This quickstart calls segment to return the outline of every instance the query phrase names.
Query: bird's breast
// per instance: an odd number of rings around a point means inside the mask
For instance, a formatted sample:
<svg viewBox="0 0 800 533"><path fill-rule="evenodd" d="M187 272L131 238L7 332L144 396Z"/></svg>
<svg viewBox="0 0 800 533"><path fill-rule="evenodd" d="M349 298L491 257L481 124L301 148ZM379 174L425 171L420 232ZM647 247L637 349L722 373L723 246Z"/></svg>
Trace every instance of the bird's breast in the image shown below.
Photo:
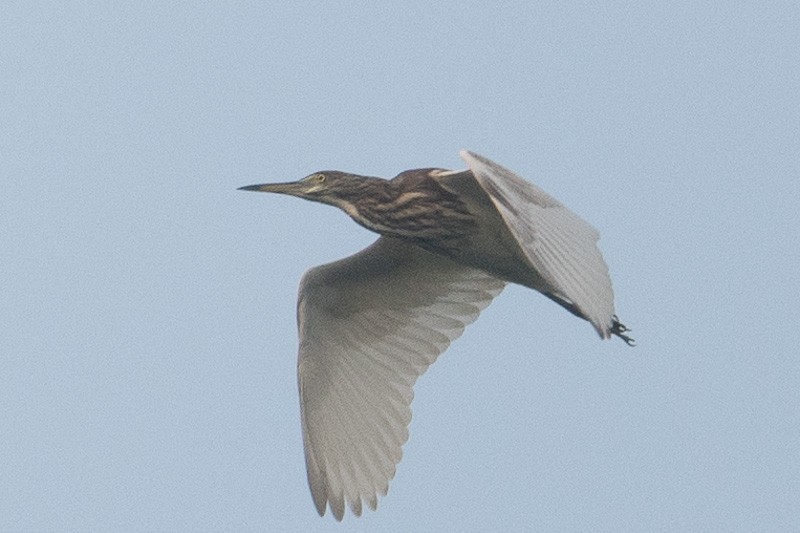
<svg viewBox="0 0 800 533"><path fill-rule="evenodd" d="M412 190L402 192L387 201L379 202L366 201L358 204L350 204L349 208L343 208L354 220L365 227L382 235L437 243L442 246L453 246L455 242L462 240L475 231L476 219L464 203L457 198L445 192L441 194L426 190Z"/></svg>

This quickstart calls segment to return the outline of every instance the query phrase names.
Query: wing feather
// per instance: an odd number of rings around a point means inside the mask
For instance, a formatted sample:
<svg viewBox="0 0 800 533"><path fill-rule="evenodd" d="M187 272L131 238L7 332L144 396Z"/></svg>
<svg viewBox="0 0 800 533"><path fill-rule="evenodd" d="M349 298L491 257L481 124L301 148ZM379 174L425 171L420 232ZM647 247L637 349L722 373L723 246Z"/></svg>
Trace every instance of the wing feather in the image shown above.
<svg viewBox="0 0 800 533"><path fill-rule="evenodd" d="M378 494L385 495L407 439L414 382L501 291L505 283L478 270L462 266L401 240L381 237L370 247L348 258L309 270L301 282L298 306L298 323L300 342L298 373L304 443L309 484L317 511L322 515L328 505L338 521L342 519L346 504L356 516L362 512L362 501L375 510Z"/></svg>
<svg viewBox="0 0 800 533"><path fill-rule="evenodd" d="M613 291L607 266L596 244L599 234L593 227L544 191L505 168L477 154L462 149L460 154L483 189L489 196L529 261L539 274L551 287L555 295L575 305L585 316L604 339L610 336L614 318Z"/></svg>

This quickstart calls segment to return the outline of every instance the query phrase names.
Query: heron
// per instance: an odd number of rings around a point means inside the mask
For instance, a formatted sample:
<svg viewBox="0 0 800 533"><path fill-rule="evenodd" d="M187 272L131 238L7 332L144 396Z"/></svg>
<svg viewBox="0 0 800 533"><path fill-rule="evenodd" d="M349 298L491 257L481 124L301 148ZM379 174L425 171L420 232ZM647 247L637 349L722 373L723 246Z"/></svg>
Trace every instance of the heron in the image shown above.
<svg viewBox="0 0 800 533"><path fill-rule="evenodd" d="M316 509L322 517L329 506L334 517L341 522L347 505L355 516L361 516L363 504L376 511L379 495L385 496L407 442L414 382L510 282L534 289L578 317L589 322L603 340L616 335L631 346L635 343L615 314L613 293L608 268L597 246L598 231L551 196L513 172L473 152L462 150L459 154L469 167L464 171L428 168L404 171L390 180L335 171L318 171L296 182L253 185L239 189L289 195L338 207L360 225L380 235L374 243L354 255L307 270L300 283L297 307L299 350L297 367L307 479Z"/></svg>

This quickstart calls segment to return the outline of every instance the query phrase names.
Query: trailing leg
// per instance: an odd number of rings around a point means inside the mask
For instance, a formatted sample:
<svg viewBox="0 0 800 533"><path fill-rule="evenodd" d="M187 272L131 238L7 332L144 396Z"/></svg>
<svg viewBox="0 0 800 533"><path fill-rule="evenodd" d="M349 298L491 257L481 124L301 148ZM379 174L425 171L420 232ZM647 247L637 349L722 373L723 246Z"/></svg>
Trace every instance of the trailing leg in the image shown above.
<svg viewBox="0 0 800 533"><path fill-rule="evenodd" d="M635 346L635 340L625 333L632 331L628 327L621 323L616 315L614 314L610 333L620 338L629 346ZM561 306L577 317L588 321L589 319L584 315L582 311L571 302L565 299L550 293L542 293L547 297Z"/></svg>

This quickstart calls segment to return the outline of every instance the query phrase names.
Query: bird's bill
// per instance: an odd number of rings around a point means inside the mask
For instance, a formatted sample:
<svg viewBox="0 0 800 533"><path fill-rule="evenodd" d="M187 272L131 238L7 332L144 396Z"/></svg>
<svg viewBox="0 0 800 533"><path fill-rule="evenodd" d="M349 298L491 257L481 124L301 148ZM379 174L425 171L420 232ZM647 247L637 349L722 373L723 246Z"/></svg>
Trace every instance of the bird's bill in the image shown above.
<svg viewBox="0 0 800 533"><path fill-rule="evenodd" d="M288 182L286 183L275 183L252 185L238 188L238 190L263 192L267 192L292 195L301 195L307 191L309 187L307 183L301 182Z"/></svg>

